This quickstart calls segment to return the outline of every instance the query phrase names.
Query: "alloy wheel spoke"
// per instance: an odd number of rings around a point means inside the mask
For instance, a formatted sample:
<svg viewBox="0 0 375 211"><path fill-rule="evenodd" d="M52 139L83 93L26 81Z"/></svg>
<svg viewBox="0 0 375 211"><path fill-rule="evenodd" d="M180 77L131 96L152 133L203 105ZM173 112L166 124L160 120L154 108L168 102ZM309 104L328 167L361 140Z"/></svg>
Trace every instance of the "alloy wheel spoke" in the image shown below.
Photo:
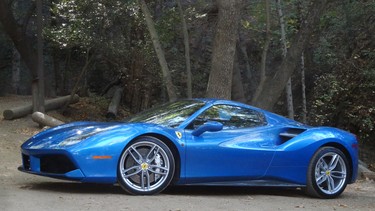
<svg viewBox="0 0 375 211"><path fill-rule="evenodd" d="M316 179L317 184L320 185L327 180L327 179L326 175L321 175L320 177Z"/></svg>
<svg viewBox="0 0 375 211"><path fill-rule="evenodd" d="M124 177L126 178L136 175L143 170L137 166L134 166L130 168L124 170L123 173ZM132 169L136 169L138 170L132 173L128 174L125 173L131 170L134 170Z"/></svg>
<svg viewBox="0 0 375 211"><path fill-rule="evenodd" d="M332 177L328 176L327 179L327 183L329 192L332 192L334 190L335 186L334 181Z"/></svg>
<svg viewBox="0 0 375 211"><path fill-rule="evenodd" d="M331 173L331 177L341 179L345 179L346 177L346 172L342 171L332 171Z"/></svg>
<svg viewBox="0 0 375 211"><path fill-rule="evenodd" d="M145 177L147 185L147 188L149 191L150 187L150 176L148 172L149 171L145 171L145 173L146 177Z"/></svg>
<svg viewBox="0 0 375 211"><path fill-rule="evenodd" d="M160 169L165 171L169 171L169 169L170 168L161 166L153 165L148 166L151 168L149 169L154 169L155 168Z"/></svg>
<svg viewBox="0 0 375 211"><path fill-rule="evenodd" d="M148 153L146 157L147 161L148 159L151 154L155 149L157 146L158 145L153 145L153 146Z"/></svg>
<svg viewBox="0 0 375 211"><path fill-rule="evenodd" d="M162 171L164 172L154 170L152 169L147 170L155 174L156 175L167 175L168 173L168 171Z"/></svg>
<svg viewBox="0 0 375 211"><path fill-rule="evenodd" d="M133 147L130 148L133 150L129 150L129 153L138 164L141 164L142 162L142 155ZM135 152L138 157L137 159L133 152Z"/></svg>
<svg viewBox="0 0 375 211"><path fill-rule="evenodd" d="M144 184L144 171L141 171L141 176L140 180L141 184L141 188L144 190L145 189Z"/></svg>
<svg viewBox="0 0 375 211"><path fill-rule="evenodd" d="M336 154L334 155L333 155L329 165L329 169L332 170L335 168L336 168L338 161L339 163L340 157L340 156Z"/></svg>
<svg viewBox="0 0 375 211"><path fill-rule="evenodd" d="M141 184L141 189L144 190L149 190L150 188L150 176L148 172L149 171L142 171L141 176L141 180L140 178Z"/></svg>
<svg viewBox="0 0 375 211"><path fill-rule="evenodd" d="M154 161L159 152L160 148L155 145L150 151L147 156L146 158L148 162L150 162ZM149 157L150 156L152 152L154 152L153 156L150 160Z"/></svg>
<svg viewBox="0 0 375 211"><path fill-rule="evenodd" d="M323 158L321 159L320 160L319 168L323 170L324 171L326 171L328 169L328 165Z"/></svg>

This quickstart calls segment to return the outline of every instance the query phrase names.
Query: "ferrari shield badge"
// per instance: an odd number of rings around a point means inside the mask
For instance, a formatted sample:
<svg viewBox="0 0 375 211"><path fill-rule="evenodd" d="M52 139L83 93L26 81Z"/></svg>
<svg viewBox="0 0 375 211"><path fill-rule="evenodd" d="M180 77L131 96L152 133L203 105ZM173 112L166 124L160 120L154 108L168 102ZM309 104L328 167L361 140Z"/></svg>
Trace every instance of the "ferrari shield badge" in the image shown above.
<svg viewBox="0 0 375 211"><path fill-rule="evenodd" d="M175 133L178 138L181 139L182 137L182 133L178 131L175 132Z"/></svg>

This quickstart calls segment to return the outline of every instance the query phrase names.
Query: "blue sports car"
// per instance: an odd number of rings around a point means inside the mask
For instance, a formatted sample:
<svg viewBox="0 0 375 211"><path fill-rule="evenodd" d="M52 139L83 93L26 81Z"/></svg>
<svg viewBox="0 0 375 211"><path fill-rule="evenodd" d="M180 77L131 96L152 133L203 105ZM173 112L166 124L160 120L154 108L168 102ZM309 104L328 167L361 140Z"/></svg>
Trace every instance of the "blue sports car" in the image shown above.
<svg viewBox="0 0 375 211"><path fill-rule="evenodd" d="M349 183L355 183L358 166L358 144L355 135L339 129L328 127L311 127L266 111L240 103L226 100L202 99L192 99L173 102L145 111L122 122L101 123L95 122L75 122L48 129L32 137L21 146L23 164L19 169L24 172L55 178L95 183L119 184L124 190L131 194L149 195L161 192L170 185L256 186L303 187L310 196L324 198L333 198L339 196Z"/></svg>

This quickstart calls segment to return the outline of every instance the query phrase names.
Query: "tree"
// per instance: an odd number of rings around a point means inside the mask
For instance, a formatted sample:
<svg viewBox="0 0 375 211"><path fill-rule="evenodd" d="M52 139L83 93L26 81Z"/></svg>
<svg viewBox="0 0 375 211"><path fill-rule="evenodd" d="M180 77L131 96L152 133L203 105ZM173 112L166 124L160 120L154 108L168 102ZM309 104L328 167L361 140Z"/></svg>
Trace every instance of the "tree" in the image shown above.
<svg viewBox="0 0 375 211"><path fill-rule="evenodd" d="M139 0L140 5L142 12L144 15L148 30L149 30L154 47L156 53L160 64L163 76L163 80L165 84L169 98L170 101L177 99L176 89L172 81L171 75L167 62L165 58L164 51L161 46L159 37L155 28L155 25L152 19L151 14L145 2L145 0Z"/></svg>
<svg viewBox="0 0 375 211"><path fill-rule="evenodd" d="M18 94L18 91L20 83L20 74L21 70L20 59L20 55L17 49L13 48L12 63L12 93L14 94Z"/></svg>
<svg viewBox="0 0 375 211"><path fill-rule="evenodd" d="M190 53L189 40L189 36L187 26L183 9L182 10L181 0L176 0L181 18L182 28L184 40L185 54L186 71L187 77L186 81L187 89L187 98L192 98L192 77L191 70Z"/></svg>
<svg viewBox="0 0 375 211"><path fill-rule="evenodd" d="M241 72L239 67L238 54L240 50L238 46L236 51L235 56L233 71L231 93L231 99L235 101L246 103L246 99L243 85L242 81Z"/></svg>
<svg viewBox="0 0 375 211"><path fill-rule="evenodd" d="M232 80L235 56L237 37L238 39L238 28L241 11L243 5L241 0L217 0L218 12L218 20L216 32L213 45L212 62L207 89L206 96L210 98L218 98L231 99L231 94Z"/></svg>
<svg viewBox="0 0 375 211"><path fill-rule="evenodd" d="M310 4L306 18L301 27L299 31L291 41L291 45L288 51L287 56L283 59L282 63L279 68L273 76L266 79L265 86L256 102L253 102L255 106L257 106L265 109L272 110L274 105L278 100L288 80L294 71L300 60L300 57L311 35L318 24L322 13L326 7L327 0L313 0Z"/></svg>
<svg viewBox="0 0 375 211"><path fill-rule="evenodd" d="M305 66L305 55L303 51L301 55L300 65L301 83L301 89L302 95L301 93L302 101L302 105L301 120L303 123L307 124L307 109L306 90L306 76L305 71L306 73ZM303 4L302 0L298 0L297 2L296 0L297 16L297 24L301 26L303 14Z"/></svg>
<svg viewBox="0 0 375 211"><path fill-rule="evenodd" d="M44 73L44 69L43 48L43 39L42 35L43 25L42 1L43 0L36 0L37 16L37 48L38 60L37 64L38 68L38 89L37 87L38 93L38 97L33 99L38 99L33 103L34 105L34 111L46 112L45 111L45 104L44 100L45 96L45 92Z"/></svg>
<svg viewBox="0 0 375 211"><path fill-rule="evenodd" d="M30 71L32 76L32 83L33 103L35 111L40 109L38 105L42 105L41 98L38 98L39 94L38 88L40 88L38 84L39 79L38 74L38 62L39 60L38 55L33 45L33 39L26 34L26 28L28 24L29 19L28 15L20 26L17 22L13 13L12 6L13 1L2 0L4 1L0 1L0 22L2 23L4 31L6 32L13 42L14 45L18 52L19 52L22 59ZM30 8L30 15L34 10L36 5L32 4Z"/></svg>
<svg viewBox="0 0 375 211"><path fill-rule="evenodd" d="M302 89L301 87L302 95L302 122L306 124L307 122L307 109L306 92L305 75L305 66L304 57L304 53L302 53L301 58L301 63L300 67L301 71L301 83Z"/></svg>
<svg viewBox="0 0 375 211"><path fill-rule="evenodd" d="M265 83L266 79L266 67L267 55L269 47L271 41L270 20L270 9L269 0L265 0L266 20L266 36L262 52L261 62L260 75L259 83L255 92L252 99L252 103L254 104L258 99L264 88Z"/></svg>
<svg viewBox="0 0 375 211"><path fill-rule="evenodd" d="M282 44L282 52L283 58L285 58L287 54L287 43L286 34L284 17L283 13L281 0L276 0L278 11L279 18L280 22L281 40ZM292 82L290 77L287 82L286 89L287 106L288 116L290 119L294 119L293 97L292 90Z"/></svg>
<svg viewBox="0 0 375 211"><path fill-rule="evenodd" d="M25 34L25 30L27 23L20 26L15 19L11 6L11 1L4 0L0 2L0 22L2 23L4 31L6 32L13 42L16 48L20 54L27 67L28 67L32 74L33 78L37 78L37 55L35 50L32 45L32 39ZM34 8L29 8L32 9Z"/></svg>

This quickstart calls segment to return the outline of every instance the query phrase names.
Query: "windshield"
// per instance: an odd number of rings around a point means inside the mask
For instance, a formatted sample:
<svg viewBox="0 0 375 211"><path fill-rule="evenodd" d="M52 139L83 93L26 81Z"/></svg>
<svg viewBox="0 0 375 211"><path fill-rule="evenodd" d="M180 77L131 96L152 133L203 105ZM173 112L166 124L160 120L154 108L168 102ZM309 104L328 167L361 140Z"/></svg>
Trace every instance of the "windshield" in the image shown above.
<svg viewBox="0 0 375 211"><path fill-rule="evenodd" d="M201 101L193 100L181 100L183 101L178 101L162 105L145 111L129 118L124 121L129 122L135 122L152 123L174 128L178 126L194 113L202 107L205 103Z"/></svg>

